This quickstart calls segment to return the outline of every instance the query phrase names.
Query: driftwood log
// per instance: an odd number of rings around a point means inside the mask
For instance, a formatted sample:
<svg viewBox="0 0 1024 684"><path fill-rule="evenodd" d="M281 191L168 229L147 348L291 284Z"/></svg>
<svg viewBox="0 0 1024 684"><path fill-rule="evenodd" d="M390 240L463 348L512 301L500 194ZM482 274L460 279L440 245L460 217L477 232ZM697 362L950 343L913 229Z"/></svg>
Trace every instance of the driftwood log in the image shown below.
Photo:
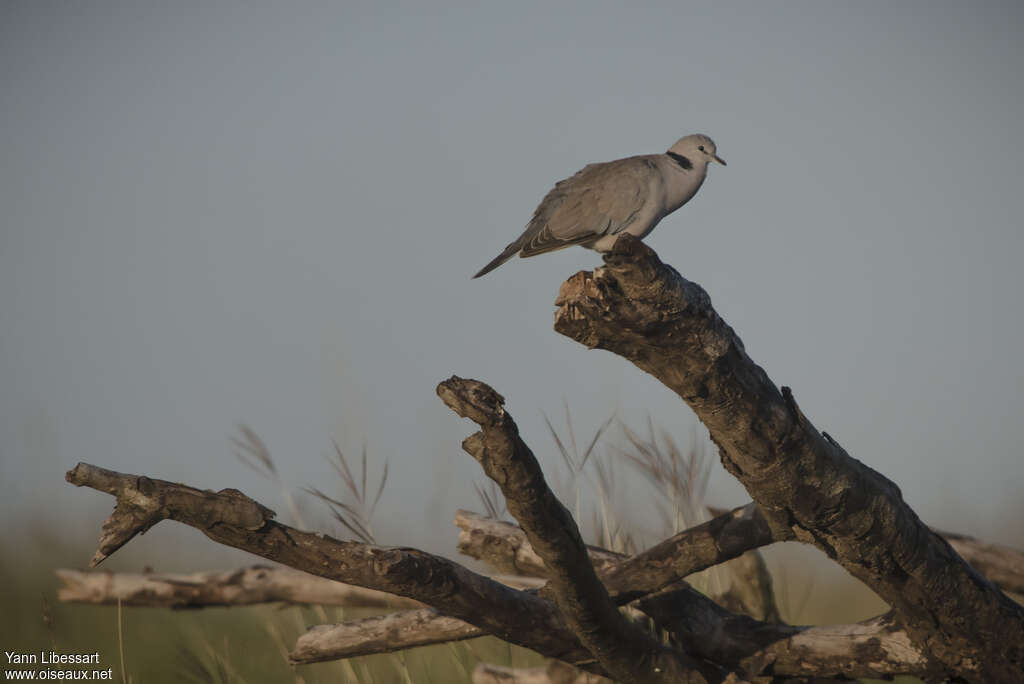
<svg viewBox="0 0 1024 684"><path fill-rule="evenodd" d="M298 530L275 522L273 512L235 490L212 492L81 463L66 475L69 482L113 494L118 504L104 526L94 565L161 520L170 519L198 528L213 540L325 579L400 597L413 609L382 617L316 627L302 637L291 657L295 663L346 657L491 634L590 673L624 681L691 682L814 680L912 675L931 681L1024 682L1024 609L999 590L1021 591L1021 553L929 530L902 499L896 485L847 454L833 438L813 427L788 388L778 388L747 354L738 336L714 311L707 293L658 260L652 249L624 235L597 271L577 273L561 287L554 328L585 345L619 354L675 391L706 425L727 470L746 487L754 502L685 531L631 558L584 545L574 519L552 493L500 395L482 382L452 377L437 387L443 402L480 428L462 444L501 489L518 527L459 513L460 549L500 571L544 577L544 588L512 588L446 559L414 549L380 547ZM814 627L781 625L767 601L757 611L749 606L771 598L770 582L759 587L743 610L762 619L731 611L682 582L688 574L733 560L754 559L741 571L755 587L765 573L750 552L768 544L789 539L815 545L881 596L892 607L888 614L853 625ZM553 675L550 669L516 673L493 668L476 674L497 682ZM621 611L623 605L647 615L661 632ZM289 601L289 590L279 587L262 595ZM193 586L184 595L214 601ZM570 670L565 681L585 678Z"/></svg>

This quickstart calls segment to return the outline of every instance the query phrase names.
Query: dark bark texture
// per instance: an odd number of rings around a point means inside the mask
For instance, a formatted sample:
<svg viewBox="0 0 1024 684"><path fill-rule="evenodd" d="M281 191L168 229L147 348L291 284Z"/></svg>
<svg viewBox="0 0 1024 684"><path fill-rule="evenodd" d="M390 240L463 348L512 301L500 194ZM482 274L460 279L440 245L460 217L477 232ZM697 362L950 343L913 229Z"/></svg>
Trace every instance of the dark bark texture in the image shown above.
<svg viewBox="0 0 1024 684"><path fill-rule="evenodd" d="M302 531L273 521L273 512L236 490L206 491L171 482L115 472L81 462L66 475L67 481L78 486L87 486L117 497L116 509L104 524L99 549L93 559L94 566L137 534L166 518L195 527L215 542L254 553L262 557L322 577L414 599L463 620L505 640L581 667L589 667L594 659L570 631L553 603L528 592L516 591L451 561L416 549L383 547L334 539L326 535Z"/></svg>
<svg viewBox="0 0 1024 684"><path fill-rule="evenodd" d="M536 458L520 437L515 423L504 407L504 398L490 387L478 381L453 377L437 386L437 393L450 409L480 425L481 430L464 440L462 448L479 462L488 476L502 489L509 512L518 520L531 545L544 562L549 591L572 630L609 675L624 681L651 682L720 682L725 672L709 663L693 660L678 650L667 648L653 635L621 614L595 571L575 521L548 486Z"/></svg>
<svg viewBox="0 0 1024 684"><path fill-rule="evenodd" d="M819 547L888 602L914 642L922 647L938 669L929 676L955 676L975 682L1015 682L1024 679L1024 610L958 556L949 543L928 528L905 503L896 484L850 456L832 437L817 430L801 411L788 387L780 390L748 355L738 335L716 313L706 292L660 261L652 249L626 234L604 258L605 266L593 272L578 272L563 285L556 303L555 330L590 348L605 349L623 357L658 379L687 403L708 429L726 469L740 480L772 524L790 528L797 539Z"/></svg>

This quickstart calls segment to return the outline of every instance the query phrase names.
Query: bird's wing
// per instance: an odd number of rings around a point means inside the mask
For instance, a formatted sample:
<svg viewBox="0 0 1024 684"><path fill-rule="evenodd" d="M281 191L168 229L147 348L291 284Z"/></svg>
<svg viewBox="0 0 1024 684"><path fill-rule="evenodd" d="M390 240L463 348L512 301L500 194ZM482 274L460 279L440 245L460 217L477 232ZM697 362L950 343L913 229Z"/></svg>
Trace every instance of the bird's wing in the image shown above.
<svg viewBox="0 0 1024 684"><path fill-rule="evenodd" d="M632 222L648 200L653 183L660 178L660 171L649 156L639 156L609 162L589 165L570 178L560 181L545 197L537 208L527 228L517 241L523 258L591 241L605 235L621 232Z"/></svg>

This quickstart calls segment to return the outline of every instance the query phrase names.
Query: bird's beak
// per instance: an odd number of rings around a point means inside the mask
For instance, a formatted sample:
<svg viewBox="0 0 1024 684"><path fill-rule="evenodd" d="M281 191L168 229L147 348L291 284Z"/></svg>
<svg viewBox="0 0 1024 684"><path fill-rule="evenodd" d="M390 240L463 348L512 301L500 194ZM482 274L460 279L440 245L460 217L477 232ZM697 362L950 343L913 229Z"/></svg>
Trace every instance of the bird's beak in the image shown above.
<svg viewBox="0 0 1024 684"><path fill-rule="evenodd" d="M713 155L713 159L717 162L723 166L727 166L726 162L718 156L717 155Z"/></svg>

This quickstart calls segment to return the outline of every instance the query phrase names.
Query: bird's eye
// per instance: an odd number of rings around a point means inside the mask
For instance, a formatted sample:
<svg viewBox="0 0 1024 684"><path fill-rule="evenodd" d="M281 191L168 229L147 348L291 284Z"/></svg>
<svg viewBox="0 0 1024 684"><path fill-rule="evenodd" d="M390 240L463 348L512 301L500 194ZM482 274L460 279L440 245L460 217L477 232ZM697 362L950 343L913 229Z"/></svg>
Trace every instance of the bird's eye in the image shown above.
<svg viewBox="0 0 1024 684"><path fill-rule="evenodd" d="M697 148L704 153L705 149L703 145L702 145Z"/></svg>

